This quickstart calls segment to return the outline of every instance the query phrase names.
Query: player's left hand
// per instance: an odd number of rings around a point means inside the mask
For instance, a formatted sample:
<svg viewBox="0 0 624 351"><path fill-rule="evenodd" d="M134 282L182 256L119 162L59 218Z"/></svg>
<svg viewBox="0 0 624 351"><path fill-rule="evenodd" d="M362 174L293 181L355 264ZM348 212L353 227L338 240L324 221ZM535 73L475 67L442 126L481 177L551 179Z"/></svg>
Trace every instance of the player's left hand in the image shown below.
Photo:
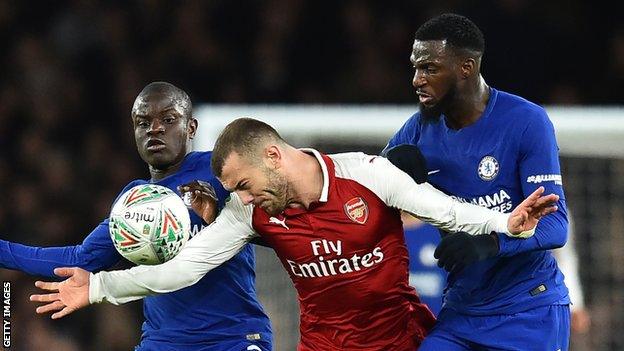
<svg viewBox="0 0 624 351"><path fill-rule="evenodd" d="M54 311L59 311L52 314L51 319L59 319L79 309L89 305L89 283L90 274L87 270L75 268L57 268L53 271L57 276L69 278L61 282L48 282L36 281L34 286L51 292L47 294L37 294L29 296L31 301L42 302L48 303L42 306L37 307L36 311L39 315Z"/></svg>
<svg viewBox="0 0 624 351"><path fill-rule="evenodd" d="M540 186L511 212L508 221L508 230L512 237L521 238L527 238L533 235L538 222L540 218L554 212L559 208L554 204L559 200L559 196L555 194L551 194L542 196L545 190L543 186Z"/></svg>
<svg viewBox="0 0 624 351"><path fill-rule="evenodd" d="M456 233L449 233L444 236L434 252L434 256L438 261L437 265L442 268L451 273L457 273L469 265L474 263L497 255L499 251L499 245L496 233L479 235L471 235L465 232L458 232Z"/></svg>
<svg viewBox="0 0 624 351"><path fill-rule="evenodd" d="M395 166L407 174L418 184L426 182L428 177L426 161L420 150L416 145L406 144L402 144L383 151L383 156L385 157Z"/></svg>
<svg viewBox="0 0 624 351"><path fill-rule="evenodd" d="M212 185L207 182L199 180L194 180L194 181L181 185L178 188L186 205L194 210L194 212L204 220L208 224L212 223L215 219L217 214L217 198L216 193Z"/></svg>

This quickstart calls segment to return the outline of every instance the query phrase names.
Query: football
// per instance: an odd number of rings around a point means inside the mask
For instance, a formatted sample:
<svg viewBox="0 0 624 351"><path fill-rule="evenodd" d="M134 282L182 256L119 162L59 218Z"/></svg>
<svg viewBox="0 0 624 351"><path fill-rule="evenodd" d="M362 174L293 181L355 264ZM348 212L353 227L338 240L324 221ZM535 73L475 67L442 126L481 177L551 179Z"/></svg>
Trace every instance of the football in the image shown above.
<svg viewBox="0 0 624 351"><path fill-rule="evenodd" d="M189 238L190 226L189 212L182 199L172 190L162 186L150 184L142 184L134 187L122 194L112 207L109 226L110 235L115 247L121 255L133 263L141 265L153 265L165 262L174 257L181 249Z"/></svg>

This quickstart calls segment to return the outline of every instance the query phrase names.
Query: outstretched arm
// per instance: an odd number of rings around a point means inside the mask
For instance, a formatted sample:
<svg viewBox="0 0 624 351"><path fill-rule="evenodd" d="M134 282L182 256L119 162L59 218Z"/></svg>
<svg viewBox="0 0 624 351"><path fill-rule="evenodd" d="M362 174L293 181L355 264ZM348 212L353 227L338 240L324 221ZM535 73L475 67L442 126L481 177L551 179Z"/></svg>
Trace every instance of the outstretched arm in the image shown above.
<svg viewBox="0 0 624 351"><path fill-rule="evenodd" d="M244 246L255 234L251 226L252 207L243 205L238 196L232 193L231 198L213 224L205 228L189 241L176 257L160 265L150 266L139 266L126 270L90 274L83 270L73 268L59 269L58 273L71 278L59 283L36 282L37 286L51 293L31 296L31 300L49 303L37 309L39 313L61 310L53 315L53 318L60 318L91 303L106 301L115 304L121 304L142 298L148 295L174 291L192 285L204 276L207 272L228 260L241 250ZM84 278L90 275L89 279Z"/></svg>
<svg viewBox="0 0 624 351"><path fill-rule="evenodd" d="M539 190L516 208L511 214L504 214L471 204L458 201L436 189L428 183L416 184L413 179L384 158L379 156L371 156L359 153L333 155L337 177L354 180L365 186L374 193L389 206L408 212L418 218L446 231L454 232L463 231L473 235L486 234L493 232L503 232L511 236L524 235L533 228L540 218L557 209L551 205L559 198L555 195L542 196L543 189Z"/></svg>
<svg viewBox="0 0 624 351"><path fill-rule="evenodd" d="M539 188L529 196L509 214L504 214L471 204L459 202L448 196L427 183L417 184L406 174L397 168L384 158L374 157L363 161L361 167L353 173L353 177L366 185L390 206L403 210L446 231L453 232L463 231L473 235L501 232L511 236L530 236L540 218L556 210L552 204L558 200L558 196L552 194L543 196L544 188Z"/></svg>
<svg viewBox="0 0 624 351"><path fill-rule="evenodd" d="M91 271L99 271L112 266L122 258L114 247L109 235L108 218L95 228L84 240L81 244L73 246L57 247L36 247L0 240L0 267L10 269L22 271L28 274L51 277L55 277L53 270L58 267L75 266Z"/></svg>

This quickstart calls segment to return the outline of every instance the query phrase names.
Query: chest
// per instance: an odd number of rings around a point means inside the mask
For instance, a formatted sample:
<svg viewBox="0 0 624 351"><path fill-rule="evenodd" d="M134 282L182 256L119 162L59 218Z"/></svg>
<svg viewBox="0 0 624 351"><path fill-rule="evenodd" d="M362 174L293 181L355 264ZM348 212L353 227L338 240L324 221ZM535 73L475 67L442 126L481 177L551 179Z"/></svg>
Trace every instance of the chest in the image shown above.
<svg viewBox="0 0 624 351"><path fill-rule="evenodd" d="M305 210L287 210L278 216L270 216L259 208L254 211L253 222L254 228L274 249L282 259L300 262L345 257L350 257L354 254L371 252L390 236L396 235L397 230L401 234L400 216L397 210L388 207L373 193L364 187L357 184L343 183L338 181L330 191L327 202L318 203Z"/></svg>
<svg viewBox="0 0 624 351"><path fill-rule="evenodd" d="M510 189L517 188L519 183L519 166L520 162L519 141L515 134L503 126L496 125L488 128L468 128L457 131L452 131L439 127L433 127L423 128L417 143L427 161L430 183L450 193L465 197L471 197L497 193L502 189Z"/></svg>

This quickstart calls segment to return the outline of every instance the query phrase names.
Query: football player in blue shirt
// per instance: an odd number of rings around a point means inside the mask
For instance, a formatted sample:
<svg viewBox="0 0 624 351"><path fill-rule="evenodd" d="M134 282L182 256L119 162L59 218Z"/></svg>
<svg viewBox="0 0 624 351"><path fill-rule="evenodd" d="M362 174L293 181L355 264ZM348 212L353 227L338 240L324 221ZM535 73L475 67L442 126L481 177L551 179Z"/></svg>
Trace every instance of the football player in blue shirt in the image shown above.
<svg viewBox="0 0 624 351"><path fill-rule="evenodd" d="M545 186L545 192L559 195L558 211L541 219L533 236L525 239L510 238L501 233L473 236L462 233L452 233L444 236L435 252L439 265L450 271L443 306L436 325L420 347L420 351L441 350L568 350L570 323L569 298L562 274L549 250L563 246L566 242L568 222L553 125L543 108L522 98L488 86L479 72L485 45L483 35L475 24L463 16L445 14L427 21L417 30L411 58L415 70L413 85L419 98L420 108L390 140L388 147L403 144L417 145L424 156L429 170L428 182L459 200L473 203L504 212L509 211L539 186Z"/></svg>
<svg viewBox="0 0 624 351"><path fill-rule="evenodd" d="M255 288L255 256L253 247L249 245L228 262L213 270L194 285L175 292L144 298L144 317L141 341L135 350L162 350L217 351L272 350L272 335L270 323L257 298ZM192 115L192 105L189 96L182 90L166 82L155 82L146 86L136 98L132 111L132 119L137 150L149 167L151 179L131 181L119 194L139 184L151 183L165 186L177 192L179 186L185 185L196 190L202 188L191 184L196 180L207 182L215 189L219 207L222 207L228 194L212 174L210 166L211 152L191 152L191 141L195 135L198 123ZM63 247L31 247L0 240L0 267L23 271L30 274L54 277L53 270L58 267L78 266L91 271L99 271L112 267L122 258L113 245L109 232L109 222L106 218L79 245ZM191 235L197 233L206 224L190 209ZM203 206L207 212L210 206Z"/></svg>

